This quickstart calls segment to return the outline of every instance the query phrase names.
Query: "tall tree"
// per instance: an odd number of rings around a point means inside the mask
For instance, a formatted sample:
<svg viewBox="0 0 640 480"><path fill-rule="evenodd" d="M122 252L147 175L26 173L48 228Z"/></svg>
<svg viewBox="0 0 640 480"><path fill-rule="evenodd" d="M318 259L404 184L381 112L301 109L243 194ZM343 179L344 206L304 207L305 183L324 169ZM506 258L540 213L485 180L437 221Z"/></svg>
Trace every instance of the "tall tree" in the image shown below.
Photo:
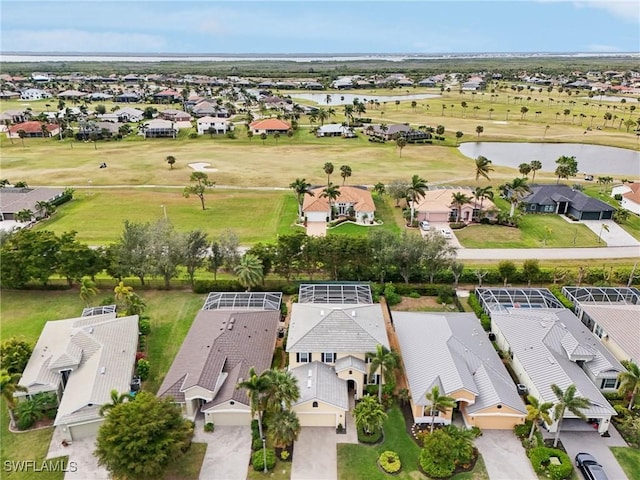
<svg viewBox="0 0 640 480"><path fill-rule="evenodd" d="M381 378L378 384L378 401L382 402L382 384L394 381L395 370L399 367L399 357L396 351L391 351L383 345L378 344L376 347L376 351L367 353L366 356L370 361L370 367L369 374L372 378L380 368L381 372Z"/></svg>
<svg viewBox="0 0 640 480"><path fill-rule="evenodd" d="M205 194L208 189L214 186L215 182L209 180L208 175L203 172L192 172L190 177L190 181L196 183L193 185L185 186L183 194L186 199L191 195L195 195L199 198L201 202L202 210L206 210L205 203Z"/></svg>
<svg viewBox="0 0 640 480"><path fill-rule="evenodd" d="M542 165L540 161L536 160L532 160L530 163L531 171L533 173L532 180L532 184L535 180L535 178L536 172L542 168Z"/></svg>
<svg viewBox="0 0 640 480"><path fill-rule="evenodd" d="M268 411L275 412L286 410L290 410L292 405L300 398L300 392L296 377L295 377L288 371L276 369L266 370L264 374L268 381L268 386L265 393L265 407Z"/></svg>
<svg viewBox="0 0 640 480"><path fill-rule="evenodd" d="M462 207L467 204L471 203L472 198L462 192L457 192L452 194L452 201L451 205L456 208L457 216L456 221L459 222L461 221L462 213Z"/></svg>
<svg viewBox="0 0 640 480"><path fill-rule="evenodd" d="M494 193L491 186L485 187L476 187L474 191L473 195L475 199L480 200L480 213L482 217L483 203L485 199L493 200L494 196Z"/></svg>
<svg viewBox="0 0 640 480"><path fill-rule="evenodd" d="M178 267L184 264L184 259L186 248L186 236L176 231L172 224L164 219L161 219L151 225L150 234L150 256L152 273L163 278L165 290L170 288L170 280L178 275Z"/></svg>
<svg viewBox="0 0 640 480"><path fill-rule="evenodd" d="M622 395L628 395L630 399L627 409L631 410L634 404L635 399L640 391L640 368L635 362L628 362L625 366L627 371L620 373L618 377L620 382L619 391Z"/></svg>
<svg viewBox="0 0 640 480"><path fill-rule="evenodd" d="M193 287L195 283L195 271L203 266L207 257L207 248L209 245L207 235L204 231L197 229L187 232L185 240L184 263L191 286Z"/></svg>
<svg viewBox="0 0 640 480"><path fill-rule="evenodd" d="M110 402L103 404L100 408L99 412L100 416L104 416L111 410L118 405L123 403L132 399L131 395L128 392L120 394L117 389L113 389L110 393Z"/></svg>
<svg viewBox="0 0 640 480"><path fill-rule="evenodd" d="M234 273L238 278L238 282L250 292L251 286L259 285L263 279L263 266L261 260L255 255L247 253L241 259L239 264L234 269Z"/></svg>
<svg viewBox="0 0 640 480"><path fill-rule="evenodd" d="M189 448L193 434L193 425L183 415L172 399L159 399L149 392L138 392L134 401L119 404L111 409L98 433L95 454L99 465L104 466L116 478L154 479L161 478L169 464L182 456Z"/></svg>
<svg viewBox="0 0 640 480"><path fill-rule="evenodd" d="M298 418L295 412L290 410L282 410L274 413L269 417L267 436L276 447L285 448L293 444L298 438L301 428Z"/></svg>
<svg viewBox="0 0 640 480"><path fill-rule="evenodd" d="M19 129L17 132L18 135L21 140L21 141L23 148L25 147L24 140L24 139L26 136L26 131L23 129Z"/></svg>
<svg viewBox="0 0 640 480"><path fill-rule="evenodd" d="M435 414L436 412L445 413L449 409L455 407L455 400L445 394L441 395L438 386L434 385L430 392L426 393L425 397L429 404L430 418L431 416L430 432L433 432L434 426Z"/></svg>
<svg viewBox="0 0 640 480"><path fill-rule="evenodd" d="M32 354L32 345L20 337L13 337L4 339L0 345L0 363L5 370L10 374L22 374Z"/></svg>
<svg viewBox="0 0 640 480"><path fill-rule="evenodd" d="M531 191L529 187L525 178L517 177L511 182L505 184L505 189L509 192L508 196L511 204L510 217L513 217L517 205L524 196Z"/></svg>
<svg viewBox="0 0 640 480"><path fill-rule="evenodd" d="M297 179L288 186L293 190L296 196L298 207L298 217L302 219L303 213L302 209L305 195L314 196L313 192L310 190L311 184L306 182L306 178L295 178Z"/></svg>
<svg viewBox="0 0 640 480"><path fill-rule="evenodd" d="M427 181L418 175L413 175L411 181L408 186L406 192L408 198L410 198L410 224L413 225L415 214L415 209L417 201L421 198L423 198L427 190L428 190Z"/></svg>
<svg viewBox="0 0 640 480"><path fill-rule="evenodd" d="M552 422L549 412L553 406L553 402L540 402L537 398L529 394L527 398L529 402L526 406L528 414L526 419L532 422L532 427L528 439L532 440L535 431L540 421L545 421L549 426Z"/></svg>
<svg viewBox="0 0 640 480"><path fill-rule="evenodd" d="M560 156L556 161L557 167L555 173L558 178L557 182L558 184L561 177L567 179L574 176L578 173L578 165L576 160L574 156Z"/></svg>
<svg viewBox="0 0 640 480"><path fill-rule="evenodd" d="M324 172L327 176L327 184L328 186L331 182L330 181L330 177L331 175L334 171L334 167L332 163L330 162L326 162L323 167Z"/></svg>
<svg viewBox="0 0 640 480"><path fill-rule="evenodd" d="M387 418L387 415L379 401L375 397L365 394L355 407L353 411L353 415L356 426L362 429L366 434L370 434L379 430L383 426L384 422Z"/></svg>
<svg viewBox="0 0 640 480"><path fill-rule="evenodd" d="M333 204L341 194L339 187L330 182L322 191L320 195L321 198L327 198L329 206L330 215L329 217L331 221L333 218Z"/></svg>
<svg viewBox="0 0 640 480"><path fill-rule="evenodd" d="M532 170L531 165L532 164L526 163L521 163L518 168L521 175L526 178L531 171Z"/></svg>
<svg viewBox="0 0 640 480"><path fill-rule="evenodd" d="M490 180L489 176L489 172L493 171L492 165L492 161L483 156L478 156L475 161L475 178L477 183L480 177L482 177L488 180Z"/></svg>
<svg viewBox="0 0 640 480"><path fill-rule="evenodd" d="M15 400L14 393L17 391L27 391L27 389L17 384L21 376L21 373L9 373L5 368L0 371L0 394L5 401L9 412L11 424L15 426L15 419L13 411L15 407Z"/></svg>
<svg viewBox="0 0 640 480"><path fill-rule="evenodd" d="M346 179L350 177L352 174L352 170L350 166L348 165L342 165L340 168L341 176L343 179L343 186L345 183Z"/></svg>
<svg viewBox="0 0 640 480"><path fill-rule="evenodd" d="M258 422L260 438L263 438L263 434L262 415L264 407L264 397L269 387L269 380L264 374L258 375L256 372L254 367L251 367L248 373L248 379L237 384L236 388L241 389L245 389L249 398L252 417L258 416Z"/></svg>
<svg viewBox="0 0 640 480"><path fill-rule="evenodd" d="M477 125L475 130L478 136L479 137L482 132L483 134L484 129L485 128L481 125Z"/></svg>
<svg viewBox="0 0 640 480"><path fill-rule="evenodd" d="M455 135L456 137L456 146L459 145L459 141L464 135L465 134L461 131L456 131Z"/></svg>
<svg viewBox="0 0 640 480"><path fill-rule="evenodd" d="M553 445L555 449L557 445L559 438L562 421L566 410L568 410L581 419L586 420L586 415L581 411L588 408L591 406L591 401L586 398L576 396L577 387L573 384L569 385L564 392L557 384L552 384L551 388L557 399L557 401L554 406L554 418L558 423Z"/></svg>

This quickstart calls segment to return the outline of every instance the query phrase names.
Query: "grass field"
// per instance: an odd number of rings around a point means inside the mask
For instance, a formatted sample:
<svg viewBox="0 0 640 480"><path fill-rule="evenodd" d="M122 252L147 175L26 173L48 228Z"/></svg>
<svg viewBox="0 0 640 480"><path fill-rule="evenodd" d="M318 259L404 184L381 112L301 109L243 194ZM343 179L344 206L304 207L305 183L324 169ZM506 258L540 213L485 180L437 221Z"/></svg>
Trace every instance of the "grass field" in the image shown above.
<svg viewBox="0 0 640 480"><path fill-rule="evenodd" d="M630 480L640 478L640 451L629 447L610 447L612 452L625 473Z"/></svg>

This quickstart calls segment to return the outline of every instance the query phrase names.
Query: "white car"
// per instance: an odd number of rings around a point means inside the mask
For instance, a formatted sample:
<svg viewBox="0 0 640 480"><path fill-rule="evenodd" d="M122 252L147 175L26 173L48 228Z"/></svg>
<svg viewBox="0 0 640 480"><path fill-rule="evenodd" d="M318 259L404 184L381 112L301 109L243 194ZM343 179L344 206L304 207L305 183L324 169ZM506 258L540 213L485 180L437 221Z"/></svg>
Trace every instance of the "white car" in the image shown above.
<svg viewBox="0 0 640 480"><path fill-rule="evenodd" d="M429 222L425 220L426 221L421 221L419 224L420 229L424 231L426 231L430 230L430 226Z"/></svg>
<svg viewBox="0 0 640 480"><path fill-rule="evenodd" d="M442 228L441 230L440 228L440 233L442 234L445 239L451 239L453 238L453 234L451 230L446 228Z"/></svg>

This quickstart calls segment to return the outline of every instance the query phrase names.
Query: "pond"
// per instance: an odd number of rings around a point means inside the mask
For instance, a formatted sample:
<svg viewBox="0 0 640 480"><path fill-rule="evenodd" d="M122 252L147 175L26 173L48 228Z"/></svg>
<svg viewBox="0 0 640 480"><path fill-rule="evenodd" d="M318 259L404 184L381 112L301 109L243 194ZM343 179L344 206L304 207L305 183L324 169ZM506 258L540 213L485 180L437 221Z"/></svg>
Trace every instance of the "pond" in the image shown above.
<svg viewBox="0 0 640 480"><path fill-rule="evenodd" d="M516 168L522 163L528 163L533 160L539 160L542 164L542 171L554 172L556 167L555 161L561 156L575 156L580 174L628 176L632 178L640 177L640 152L623 148L595 145L567 143L525 143L503 142L468 142L460 145L459 151L466 156L474 159L480 155L484 156L492 161L496 165Z"/></svg>
<svg viewBox="0 0 640 480"><path fill-rule="evenodd" d="M415 100L423 100L442 97L437 94L420 94L398 95L373 95L364 93L360 94L341 93L293 93L290 95L294 98L308 100L318 103L321 106L330 106L352 104L354 99L357 98L364 103L371 100L378 101L380 104L392 102L399 100L403 102ZM327 104L327 96L331 100Z"/></svg>

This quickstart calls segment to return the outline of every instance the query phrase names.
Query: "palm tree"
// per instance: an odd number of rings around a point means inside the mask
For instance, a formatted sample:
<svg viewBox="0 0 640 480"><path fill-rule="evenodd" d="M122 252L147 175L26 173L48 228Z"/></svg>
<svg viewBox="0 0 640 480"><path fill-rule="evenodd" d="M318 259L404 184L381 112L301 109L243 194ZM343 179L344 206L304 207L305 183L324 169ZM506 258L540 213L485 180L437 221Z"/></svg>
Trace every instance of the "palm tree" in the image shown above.
<svg viewBox="0 0 640 480"><path fill-rule="evenodd" d="M296 441L301 430L301 427L296 413L290 410L281 410L269 417L269 425L267 433L267 436L276 447L285 448L291 445Z"/></svg>
<svg viewBox="0 0 640 480"><path fill-rule="evenodd" d="M326 198L328 199L330 214L330 220L333 219L333 203L341 194L339 187L335 185L330 182L322 191L320 195L321 198Z"/></svg>
<svg viewBox="0 0 640 480"><path fill-rule="evenodd" d="M297 179L288 186L294 190L296 197L298 205L298 215L301 219L303 214L302 209L305 195L314 196L313 192L310 190L311 184L307 183L305 178L295 178Z"/></svg>
<svg viewBox="0 0 640 480"><path fill-rule="evenodd" d="M33 212L29 209L23 209L17 212L16 211L15 217L14 215L15 220L23 223L28 222L32 219L33 215Z"/></svg>
<svg viewBox="0 0 640 480"><path fill-rule="evenodd" d="M436 384L430 392L425 395L425 398L429 401L430 405L430 414L431 420L430 431L433 432L434 426L434 414L437 412L444 413L450 408L454 408L456 403L454 399L448 396L444 395L440 395L439 388Z"/></svg>
<svg viewBox="0 0 640 480"><path fill-rule="evenodd" d="M173 166L176 162L176 158L173 156L170 155L166 157L166 160L169 165L170 165L170 169L173 169Z"/></svg>
<svg viewBox="0 0 640 480"><path fill-rule="evenodd" d="M374 396L366 395L358 402L353 411L353 414L356 426L362 429L365 433L370 434L382 428L387 416L382 405L377 400Z"/></svg>
<svg viewBox="0 0 640 480"><path fill-rule="evenodd" d="M342 179L343 177L343 185L345 184L346 178L350 177L352 174L352 170L350 166L346 165L342 165L340 168L341 174Z"/></svg>
<svg viewBox="0 0 640 480"><path fill-rule="evenodd" d="M456 207L457 213L456 222L460 222L462 215L461 211L463 206L467 204L471 203L471 197L461 192L457 192L452 194L452 206Z"/></svg>
<svg viewBox="0 0 640 480"><path fill-rule="evenodd" d="M19 129L17 132L18 135L21 140L23 148L25 146L24 141L25 136L26 138L26 131L23 129Z"/></svg>
<svg viewBox="0 0 640 480"><path fill-rule="evenodd" d="M482 213L484 199L487 198L493 201L494 193L491 186L487 186L485 187L476 187L473 194L474 198L479 199L480 201L480 210Z"/></svg>
<svg viewBox="0 0 640 480"><path fill-rule="evenodd" d="M478 136L479 137L482 132L483 134L484 129L485 128L481 125L478 125L475 130Z"/></svg>
<svg viewBox="0 0 640 480"><path fill-rule="evenodd" d="M0 371L0 393L6 402L10 417L11 424L15 424L15 418L12 410L15 408L15 400L14 393L17 391L22 391L27 392L26 388L19 385L18 384L21 374L16 373L11 375L5 368Z"/></svg>
<svg viewBox="0 0 640 480"><path fill-rule="evenodd" d="M492 165L492 161L481 155L477 157L475 161L475 165L476 169L475 174L476 184L480 177L490 180L489 176L489 172L493 171Z"/></svg>
<svg viewBox="0 0 640 480"><path fill-rule="evenodd" d="M625 372L621 372L618 377L620 382L619 391L622 395L630 395L630 399L628 409L631 410L634 404L635 398L640 391L640 368L636 363L630 362L626 365L627 371Z"/></svg>
<svg viewBox="0 0 640 480"><path fill-rule="evenodd" d="M241 259L238 265L234 268L234 272L237 277L240 284L248 290L245 291L249 292L252 286L260 284L264 277L264 273L262 260L255 255L247 253Z"/></svg>
<svg viewBox="0 0 640 480"><path fill-rule="evenodd" d="M409 185L407 188L407 197L409 197L411 201L410 206L410 224L413 225L415 210L415 205L418 199L423 197L428 189L427 181L418 175L413 175L413 176Z"/></svg>
<svg viewBox="0 0 640 480"><path fill-rule="evenodd" d="M537 160L532 160L530 163L530 167L531 171L533 173L532 180L532 184L535 180L536 171L541 170L542 166L541 162Z"/></svg>
<svg viewBox="0 0 640 480"><path fill-rule="evenodd" d="M386 191L386 188L384 184L385 183L379 182L374 185L373 190L375 193L381 197Z"/></svg>
<svg viewBox="0 0 640 480"><path fill-rule="evenodd" d="M95 296L99 291L96 286L95 282L93 282L89 277L85 277L81 279L80 292L80 297L85 303L88 308L91 304L91 298Z"/></svg>
<svg viewBox="0 0 640 480"><path fill-rule="evenodd" d="M295 377L288 371L276 369L272 369L265 372L264 374L268 381L268 387L265 394L265 409L274 412L278 412L290 409L292 404L300 398L300 392L296 377Z"/></svg>
<svg viewBox="0 0 640 480"><path fill-rule="evenodd" d="M36 202L35 211L39 218L48 217L52 214L55 209L52 203L44 200Z"/></svg>
<svg viewBox="0 0 640 480"><path fill-rule="evenodd" d="M330 183L330 176L333 172L334 171L334 167L332 163L330 162L326 162L323 167L323 169L325 173L327 176L327 185L331 184Z"/></svg>
<svg viewBox="0 0 640 480"><path fill-rule="evenodd" d="M131 396L127 393L118 394L118 390L114 389L110 391L110 396L111 402L109 403L103 404L100 408L99 412L100 416L105 416L106 413L118 405L130 400Z"/></svg>
<svg viewBox="0 0 640 480"><path fill-rule="evenodd" d="M527 398L529 403L526 407L528 414L526 418L527 420L532 421L532 427L528 438L530 441L533 437L535 430L538 425L539 421L544 421L549 425L553 422L548 412L553 406L553 402L546 402L542 403L535 397L529 394Z"/></svg>
<svg viewBox="0 0 640 480"><path fill-rule="evenodd" d="M464 133L461 131L456 131L455 135L456 137L456 146L460 145L459 144L459 139L463 137Z"/></svg>
<svg viewBox="0 0 640 480"><path fill-rule="evenodd" d="M554 418L558 423L553 445L554 449L556 447L559 439L560 429L565 412L567 409L575 415L584 420L586 420L586 415L580 410L589 408L591 405L591 401L587 398L575 396L577 388L574 384L568 386L564 392L557 384L552 384L551 388L558 400L554 407Z"/></svg>
<svg viewBox="0 0 640 480"><path fill-rule="evenodd" d="M128 297L132 294L133 288L125 285L123 281L120 281L118 285L114 289L114 296L115 300L121 304L125 302Z"/></svg>
<svg viewBox="0 0 640 480"><path fill-rule="evenodd" d="M379 343L376 347L376 352L371 352L366 354L366 358L371 359L369 375L372 378L380 368L382 376L382 378L378 385L378 401L382 402L382 383L389 383L392 381L395 370L399 365L399 357L396 351L391 351Z"/></svg>
<svg viewBox="0 0 640 480"><path fill-rule="evenodd" d="M530 189L525 178L517 177L510 183L505 183L505 189L511 192L509 198L511 204L510 217L514 217L513 216L515 212L515 208L523 196L524 197L530 190Z"/></svg>
<svg viewBox="0 0 640 480"><path fill-rule="evenodd" d="M258 415L258 422L260 438L263 438L262 415L264 394L269 386L269 382L267 378L264 374L258 375L256 372L254 367L251 367L248 373L248 379L237 384L236 389L246 389L250 400L251 415L253 416Z"/></svg>
<svg viewBox="0 0 640 480"><path fill-rule="evenodd" d="M450 447L453 451L455 458L459 459L459 463L467 463L473 458L474 442L476 435L473 430L465 428L459 428L454 425L448 425L444 428L452 440Z"/></svg>
<svg viewBox="0 0 640 480"><path fill-rule="evenodd" d="M400 136L402 137L397 138L396 142L396 146L398 147L400 152L399 155L401 158L402 154L402 149L407 145L407 141L405 137L404 136Z"/></svg>
<svg viewBox="0 0 640 480"><path fill-rule="evenodd" d="M518 168L519 169L519 173L522 174L523 177L528 177L528 175L531 171L531 165L528 163L521 163Z"/></svg>

